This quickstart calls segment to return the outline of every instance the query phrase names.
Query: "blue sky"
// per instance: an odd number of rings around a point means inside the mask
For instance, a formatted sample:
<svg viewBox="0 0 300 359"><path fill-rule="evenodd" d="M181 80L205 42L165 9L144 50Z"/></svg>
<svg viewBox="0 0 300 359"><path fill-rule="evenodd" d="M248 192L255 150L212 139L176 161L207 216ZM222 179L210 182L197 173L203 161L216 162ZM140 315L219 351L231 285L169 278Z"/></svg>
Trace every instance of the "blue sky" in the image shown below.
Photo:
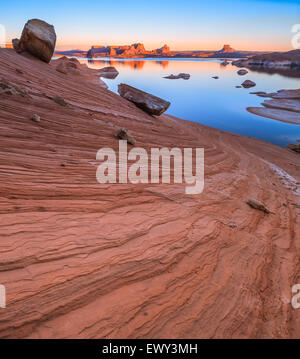
<svg viewBox="0 0 300 359"><path fill-rule="evenodd" d="M87 1L69 0L52 0L48 2L33 0L22 1L17 0L3 2L1 6L0 21L6 28L8 41L15 37L19 37L25 22L32 18L40 18L54 25L58 36L57 48L77 48L88 49L92 44L105 45L117 45L143 42L147 49L157 48L166 43L174 50L202 50L219 49L226 43L231 44L234 48L242 50L291 50L291 26L300 22L300 0L211 0L207 1L197 0L178 1L174 0L116 0L112 1L92 0Z"/></svg>

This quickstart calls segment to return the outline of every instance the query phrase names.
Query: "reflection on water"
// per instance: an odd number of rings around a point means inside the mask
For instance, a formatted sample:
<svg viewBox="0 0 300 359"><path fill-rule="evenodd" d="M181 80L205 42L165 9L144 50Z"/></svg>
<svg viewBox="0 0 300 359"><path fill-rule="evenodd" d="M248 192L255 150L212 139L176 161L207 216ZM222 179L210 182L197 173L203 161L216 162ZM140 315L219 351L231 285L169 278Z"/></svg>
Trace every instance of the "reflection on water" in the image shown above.
<svg viewBox="0 0 300 359"><path fill-rule="evenodd" d="M272 75L275 74L279 74L286 77L298 78L300 80L300 72L299 70L285 69L284 68L280 69L264 68L255 67L251 67L251 69L253 72L264 73ZM299 82L299 88L300 86L300 81Z"/></svg>
<svg viewBox="0 0 300 359"><path fill-rule="evenodd" d="M114 80L104 79L111 90L117 93L117 87L119 83L125 83L163 98L171 102L168 113L184 119L201 123L216 128L230 132L249 136L265 140L283 146L289 143L295 143L300 137L300 125L295 125L257 116L248 112L245 108L259 106L265 99L249 93L253 91L273 92L282 89L295 89L300 87L300 80L286 73L274 73L270 71L263 72L250 69L248 74L244 76L237 75L238 68L230 64L221 67L222 60L216 59L145 59L141 60L133 59L99 59L93 60L79 59L90 67L95 68L101 68L105 66L115 66L120 73ZM181 79L171 81L163 78L169 74L189 73L191 78L185 81ZM238 88L234 87L248 79L253 81L258 85L250 89ZM219 80L214 80L211 76L218 76Z"/></svg>
<svg viewBox="0 0 300 359"><path fill-rule="evenodd" d="M128 61L112 59L106 60L100 59L102 60L96 59L87 59L87 62L91 68L100 68L106 66L115 66L113 67L120 66L126 66L130 67L135 70L142 70L145 64L145 60L132 60ZM168 66L169 61L155 61L156 64L165 68Z"/></svg>

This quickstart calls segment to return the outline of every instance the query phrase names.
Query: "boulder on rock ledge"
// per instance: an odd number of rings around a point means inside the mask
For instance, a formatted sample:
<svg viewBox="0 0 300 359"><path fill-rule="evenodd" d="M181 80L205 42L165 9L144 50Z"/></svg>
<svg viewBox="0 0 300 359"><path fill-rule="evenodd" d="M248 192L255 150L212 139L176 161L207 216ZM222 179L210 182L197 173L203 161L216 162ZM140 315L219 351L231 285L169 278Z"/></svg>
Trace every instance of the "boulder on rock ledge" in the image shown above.
<svg viewBox="0 0 300 359"><path fill-rule="evenodd" d="M118 92L120 96L134 103L138 107L150 114L159 116L169 108L170 102L164 100L160 98L140 90L125 84L118 84Z"/></svg>
<svg viewBox="0 0 300 359"><path fill-rule="evenodd" d="M16 51L20 53L25 51L45 62L49 63L51 59L54 52L56 41L56 35L54 27L43 21L38 19L32 19L27 22L24 27L20 40L16 39L13 40L13 45Z"/></svg>

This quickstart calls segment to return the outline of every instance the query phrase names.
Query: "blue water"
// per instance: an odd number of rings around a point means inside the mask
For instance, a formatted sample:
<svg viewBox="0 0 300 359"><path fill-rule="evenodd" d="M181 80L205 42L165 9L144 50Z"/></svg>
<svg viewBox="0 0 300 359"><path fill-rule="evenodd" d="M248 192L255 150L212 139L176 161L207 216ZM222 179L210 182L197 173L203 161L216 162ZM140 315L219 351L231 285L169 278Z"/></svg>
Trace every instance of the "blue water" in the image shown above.
<svg viewBox="0 0 300 359"><path fill-rule="evenodd" d="M89 62L85 59L81 59L81 62L87 63L90 68L101 68L105 66L115 66L120 74L114 79L103 79L112 91L117 92L118 83L125 83L170 101L171 105L166 113L185 119L230 132L257 138L282 146L291 143L296 143L300 138L300 125L294 125L254 115L246 111L247 107L259 106L265 99L249 93L255 91L275 92L280 89L293 89L300 88L300 79L276 74L260 73L249 70L248 74L244 76L237 75L238 68L230 64L225 67L221 65L221 59L158 59L145 59L141 60L123 59L98 59L93 62ZM189 73L191 76L190 80L169 80L162 77L181 72ZM254 81L257 85L251 89L235 88L236 85L240 85L246 79ZM216 81L212 76L220 76Z"/></svg>

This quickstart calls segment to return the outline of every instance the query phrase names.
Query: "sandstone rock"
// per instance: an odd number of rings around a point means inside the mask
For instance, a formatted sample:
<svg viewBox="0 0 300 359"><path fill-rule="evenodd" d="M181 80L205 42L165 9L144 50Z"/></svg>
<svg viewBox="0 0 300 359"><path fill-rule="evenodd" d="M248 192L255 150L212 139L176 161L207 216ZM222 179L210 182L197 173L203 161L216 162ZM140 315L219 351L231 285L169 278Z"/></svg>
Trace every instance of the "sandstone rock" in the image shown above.
<svg viewBox="0 0 300 359"><path fill-rule="evenodd" d="M79 68L86 65L81 65L79 61L77 59L73 58L68 58L65 56L53 61L53 63L57 64L56 69L59 72L65 74L79 75L81 74Z"/></svg>
<svg viewBox="0 0 300 359"><path fill-rule="evenodd" d="M10 95L17 95L26 98L31 98L31 96L29 95L27 90L22 87L17 86L12 84L7 81L0 78L0 93Z"/></svg>
<svg viewBox="0 0 300 359"><path fill-rule="evenodd" d="M272 108L258 107L248 107L247 110L249 112L260 116L269 118L288 123L295 124L299 124L300 126L300 115L299 113L285 110Z"/></svg>
<svg viewBox="0 0 300 359"><path fill-rule="evenodd" d="M261 104L265 106L265 107L282 109L295 112L300 112L300 100L296 100L280 99L269 99L271 100L266 100Z"/></svg>
<svg viewBox="0 0 300 359"><path fill-rule="evenodd" d="M182 79L186 80L190 79L190 74L184 73L179 73L178 75L174 75L172 74L168 76L167 76L163 78L170 79Z"/></svg>
<svg viewBox="0 0 300 359"><path fill-rule="evenodd" d="M19 42L15 41L14 46L18 52L26 51L45 62L49 63L52 57L55 48L56 40L56 34L53 26L41 20L37 19L33 19L28 21L25 25Z"/></svg>
<svg viewBox="0 0 300 359"><path fill-rule="evenodd" d="M127 128L120 128L115 134L114 136L122 140L126 140L129 144L134 145L135 145L136 141Z"/></svg>
<svg viewBox="0 0 300 359"><path fill-rule="evenodd" d="M68 73L63 63L61 63L57 65L56 70L57 71L64 74L68 74Z"/></svg>
<svg viewBox="0 0 300 359"><path fill-rule="evenodd" d="M60 96L56 96L52 98L54 102L64 107L65 107L69 106L67 102L61 97Z"/></svg>
<svg viewBox="0 0 300 359"><path fill-rule="evenodd" d="M242 76L247 74L249 72L247 70L243 69L240 70L239 71L238 69L237 74Z"/></svg>
<svg viewBox="0 0 300 359"><path fill-rule="evenodd" d="M14 48L16 52L20 52L19 45L20 40L16 38L12 40L12 42L13 48Z"/></svg>
<svg viewBox="0 0 300 359"><path fill-rule="evenodd" d="M300 89L295 89L297 90L280 90L276 93L275 94L271 94L272 96L270 97L277 99L300 99Z"/></svg>
<svg viewBox="0 0 300 359"><path fill-rule="evenodd" d="M170 52L170 48L169 46L165 44L163 47L152 51L154 52L152 53L159 55L169 55L171 51Z"/></svg>
<svg viewBox="0 0 300 359"><path fill-rule="evenodd" d="M236 50L232 48L229 44L225 44L221 50L217 52L222 53L226 53L224 54L236 52Z"/></svg>
<svg viewBox="0 0 300 359"><path fill-rule="evenodd" d="M266 95L266 92L261 91L257 91L255 92L250 92L250 94L261 95Z"/></svg>
<svg viewBox="0 0 300 359"><path fill-rule="evenodd" d="M30 121L31 120L35 122L40 122L40 116L36 115L38 114L34 114L30 117Z"/></svg>
<svg viewBox="0 0 300 359"><path fill-rule="evenodd" d="M118 84L118 90L119 94L124 98L134 103L138 107L152 115L160 115L168 109L171 103L155 96L135 88L125 84Z"/></svg>
<svg viewBox="0 0 300 359"><path fill-rule="evenodd" d="M15 101L7 96L0 96L0 179L1 187L0 210L0 283L6 286L7 300L6 309L0 308L0 338L108 338L246 338L299 338L299 310L293 310L290 305L291 287L299 274L299 197L291 190L287 193L284 183L277 190L271 183L279 184L278 176L262 159L273 162L300 182L298 155L266 142L231 134L200 124L164 115L158 121L110 91L89 84L74 76L67 76L62 80L58 73L39 61L19 55L14 51L0 51L0 76L18 86L25 84L35 93L59 94L66 99L76 101L79 110L72 113L37 95L33 101ZM152 147L205 148L205 167L207 187L201 195L187 195L184 190L185 184L96 184L95 173L99 162L90 165L100 147L118 148L113 132L122 127L130 129L149 154ZM259 198L274 207L288 201L288 209L280 208L274 217L252 209L244 202L257 192L264 195ZM27 117L34 113L47 115L47 124L39 134ZM29 83L13 71L17 67L25 70ZM238 228L230 228L229 221L237 223ZM69 154L73 154L74 164L69 164ZM89 112L96 117L97 121L90 120ZM241 192L245 201L241 203Z"/></svg>
<svg viewBox="0 0 300 359"><path fill-rule="evenodd" d="M295 152L300 153L300 144L288 144L286 147L291 150Z"/></svg>
<svg viewBox="0 0 300 359"><path fill-rule="evenodd" d="M249 199L246 203L251 207L255 209L260 210L268 214L272 212L262 203L255 199L251 198L252 199Z"/></svg>
<svg viewBox="0 0 300 359"><path fill-rule="evenodd" d="M119 74L118 70L114 67L108 66L110 67L105 67L100 69L99 72L100 77L108 78L112 79L116 78Z"/></svg>
<svg viewBox="0 0 300 359"><path fill-rule="evenodd" d="M248 88L256 86L256 83L252 82L254 81L249 80L245 80L242 84L242 85L244 88Z"/></svg>

